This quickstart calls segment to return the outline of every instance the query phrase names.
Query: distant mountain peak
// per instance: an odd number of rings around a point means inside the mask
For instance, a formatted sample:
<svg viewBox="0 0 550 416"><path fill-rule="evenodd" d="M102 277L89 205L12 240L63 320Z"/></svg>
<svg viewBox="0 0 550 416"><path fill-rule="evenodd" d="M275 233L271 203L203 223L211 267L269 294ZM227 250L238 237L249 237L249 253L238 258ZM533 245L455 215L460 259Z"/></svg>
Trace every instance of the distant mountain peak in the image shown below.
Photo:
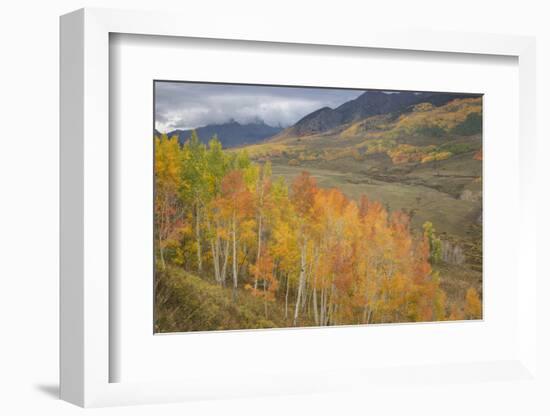
<svg viewBox="0 0 550 416"><path fill-rule="evenodd" d="M279 137L302 136L327 132L341 125L354 122L371 116L385 114L408 111L414 105L423 102L427 102L439 107L456 98L467 98L472 94L437 93L421 93L409 91L390 93L379 90L367 90L354 99L346 102L334 109L323 107L305 116L292 126L283 131Z"/></svg>
<svg viewBox="0 0 550 416"><path fill-rule="evenodd" d="M318 115L327 113L332 111L334 110L330 107L326 106L316 110L309 114L305 116L300 120L298 122L312 118Z"/></svg>
<svg viewBox="0 0 550 416"><path fill-rule="evenodd" d="M256 143L267 139L279 133L283 129L280 127L273 127L268 125L262 120L258 118L250 122L241 124L233 118L226 122L204 126L194 129L187 129L185 130L177 129L168 133L169 136L177 135L182 144L190 138L193 130L195 130L200 139L203 143L207 143L215 134L218 137L224 148L241 146L242 145Z"/></svg>

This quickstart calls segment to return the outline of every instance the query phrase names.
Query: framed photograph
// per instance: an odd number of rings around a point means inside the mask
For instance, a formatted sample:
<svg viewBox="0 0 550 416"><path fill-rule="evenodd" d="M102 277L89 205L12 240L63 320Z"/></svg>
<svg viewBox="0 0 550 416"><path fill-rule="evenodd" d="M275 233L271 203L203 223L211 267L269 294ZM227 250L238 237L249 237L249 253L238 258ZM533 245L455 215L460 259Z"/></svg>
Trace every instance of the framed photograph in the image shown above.
<svg viewBox="0 0 550 416"><path fill-rule="evenodd" d="M489 390L491 383L536 383L536 304L534 176L535 59L534 40L526 37L443 33L393 33L373 29L327 34L321 27L305 34L268 25L243 35L232 32L230 25L209 30L194 22L182 29L172 14L83 9L61 17L61 398L84 407L284 394L381 389L389 383L397 389L416 383L465 383ZM503 223L510 238L502 239Z"/></svg>
<svg viewBox="0 0 550 416"><path fill-rule="evenodd" d="M230 84L156 80L154 84L155 108L154 151L155 333L372 324L482 319L482 94Z"/></svg>

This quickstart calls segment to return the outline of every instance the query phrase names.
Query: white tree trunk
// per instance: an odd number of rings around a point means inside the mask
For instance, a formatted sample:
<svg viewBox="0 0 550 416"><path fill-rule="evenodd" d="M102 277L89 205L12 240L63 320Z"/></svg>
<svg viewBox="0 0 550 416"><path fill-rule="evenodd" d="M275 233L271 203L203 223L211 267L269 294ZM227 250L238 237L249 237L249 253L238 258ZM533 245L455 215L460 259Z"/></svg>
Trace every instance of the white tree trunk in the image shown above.
<svg viewBox="0 0 550 416"><path fill-rule="evenodd" d="M326 307L326 291L324 287L323 287L321 291L321 299L320 304L321 302L320 321L320 325L323 326L325 325Z"/></svg>
<svg viewBox="0 0 550 416"><path fill-rule="evenodd" d="M313 304L314 314L315 324L318 325L319 325L319 318L317 300L317 291L314 286L313 291Z"/></svg>
<svg viewBox="0 0 550 416"><path fill-rule="evenodd" d="M200 209L198 201L196 204L196 233L197 251L198 271L202 273L202 254L201 245L200 224Z"/></svg>
<svg viewBox="0 0 550 416"><path fill-rule="evenodd" d="M260 213L258 221L258 238L257 251L257 255L256 264L257 270L255 274L254 284L254 288L256 291L258 282L259 267L261 256L261 246L262 224L262 216Z"/></svg>
<svg viewBox="0 0 550 416"><path fill-rule="evenodd" d="M295 307L294 318L293 322L296 326L298 318L300 306L304 283L305 283L306 267L306 249L307 245L304 240L301 251L301 265L299 279L298 290Z"/></svg>
<svg viewBox="0 0 550 416"><path fill-rule="evenodd" d="M288 319L288 306L289 288L289 275L287 274L286 288L285 301L285 320Z"/></svg>
<svg viewBox="0 0 550 416"><path fill-rule="evenodd" d="M221 281L223 286L225 286L225 284L227 273L227 267L229 255L229 247L230 243L229 240L225 240L224 254L223 252L224 258L223 265L221 271Z"/></svg>
<svg viewBox="0 0 550 416"><path fill-rule="evenodd" d="M219 244L219 243L215 238L211 239L211 245L212 257L216 282L219 284L221 283L220 268Z"/></svg>
<svg viewBox="0 0 550 416"><path fill-rule="evenodd" d="M236 231L236 222L235 213L233 216L232 249L232 253L233 281L233 286L236 291L238 283L237 258L237 254Z"/></svg>
<svg viewBox="0 0 550 416"><path fill-rule="evenodd" d="M161 262L162 270L165 270L166 269L166 265L164 257L164 250L162 247L162 243L159 239L159 246L160 258Z"/></svg>

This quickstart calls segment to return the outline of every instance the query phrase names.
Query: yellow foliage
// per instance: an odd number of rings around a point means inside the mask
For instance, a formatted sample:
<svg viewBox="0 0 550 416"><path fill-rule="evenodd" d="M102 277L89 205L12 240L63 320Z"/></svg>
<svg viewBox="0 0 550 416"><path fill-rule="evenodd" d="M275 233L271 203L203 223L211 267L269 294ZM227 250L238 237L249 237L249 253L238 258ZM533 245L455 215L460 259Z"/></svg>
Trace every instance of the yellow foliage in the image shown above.
<svg viewBox="0 0 550 416"><path fill-rule="evenodd" d="M257 159L263 157L274 157L281 156L285 151L289 151L290 147L286 143L276 142L268 142L264 143L260 143L252 145L246 147L247 152L249 157L253 159ZM303 150L303 146L292 146L292 150L297 151ZM239 149L229 149L229 152L234 152L239 151Z"/></svg>
<svg viewBox="0 0 550 416"><path fill-rule="evenodd" d="M355 137L363 134L368 131L370 132L378 130L385 130L389 128L389 115L375 115L377 116L372 116L358 122L353 123L340 133L340 138L346 138Z"/></svg>
<svg viewBox="0 0 550 416"><path fill-rule="evenodd" d="M432 152L421 158L421 163L426 163L434 161L440 161L445 160L452 156L452 153L448 151L445 151L441 152Z"/></svg>
<svg viewBox="0 0 550 416"><path fill-rule="evenodd" d="M482 315L482 304L478 293L475 288L470 287L467 291L466 295L465 310L465 314L468 319L481 319Z"/></svg>
<svg viewBox="0 0 550 416"><path fill-rule="evenodd" d="M334 148L329 150L325 150L323 158L328 161L340 159L348 157L354 157L354 151L356 151L357 150L352 148L334 149Z"/></svg>
<svg viewBox="0 0 550 416"><path fill-rule="evenodd" d="M457 304L452 304L450 307L450 313L448 317L448 320L452 321L457 320L463 320L464 318L464 313Z"/></svg>
<svg viewBox="0 0 550 416"><path fill-rule="evenodd" d="M420 128L430 127L431 128L440 128L447 131L465 121L467 117L470 113L476 113L481 114L482 108L482 103L481 98L469 98L467 99L460 99L454 100L447 104L439 107L435 107L430 104L425 103L417 105L412 113L401 115L392 132L399 134L413 134Z"/></svg>
<svg viewBox="0 0 550 416"><path fill-rule="evenodd" d="M433 104L429 103L422 103L415 105L413 109L413 112L421 112L430 111L434 109L434 108Z"/></svg>
<svg viewBox="0 0 550 416"><path fill-rule="evenodd" d="M389 150L395 146L395 141L390 139L373 139L365 141L361 145L361 147L367 147L366 154L371 155L369 154L385 153Z"/></svg>
<svg viewBox="0 0 550 416"><path fill-rule="evenodd" d="M291 159L290 161L289 159L288 165L291 166L298 166L300 165L300 161L297 159Z"/></svg>

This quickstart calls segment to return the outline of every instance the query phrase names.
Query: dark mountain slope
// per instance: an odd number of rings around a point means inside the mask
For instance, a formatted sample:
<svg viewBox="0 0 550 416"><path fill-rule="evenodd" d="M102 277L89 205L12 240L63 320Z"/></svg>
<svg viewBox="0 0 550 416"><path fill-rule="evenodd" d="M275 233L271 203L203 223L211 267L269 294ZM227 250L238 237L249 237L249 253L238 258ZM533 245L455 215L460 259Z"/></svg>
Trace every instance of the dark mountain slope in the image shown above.
<svg viewBox="0 0 550 416"><path fill-rule="evenodd" d="M291 131L296 135L301 136L316 132L320 132L329 130L341 124L342 120L342 115L338 112L328 107L324 107L313 112L299 120L294 126L286 130Z"/></svg>
<svg viewBox="0 0 550 416"><path fill-rule="evenodd" d="M202 142L207 143L216 134L224 148L236 147L247 144L253 144L262 141L275 135L280 132L282 128L270 126L262 122L257 122L246 124L241 124L235 121L221 124L204 126L196 129L197 134ZM177 135L182 144L191 137L192 130L175 130L167 134L170 136Z"/></svg>
<svg viewBox="0 0 550 416"><path fill-rule="evenodd" d="M443 105L455 99L472 97L475 95L469 94L439 93L419 93L411 92L387 93L380 91L366 91L354 100L349 101L334 109L327 107L322 108L304 117L293 126L282 132L281 137L302 136L325 132L344 124L354 122L364 118L376 115L407 112L413 105L425 102L438 106Z"/></svg>

